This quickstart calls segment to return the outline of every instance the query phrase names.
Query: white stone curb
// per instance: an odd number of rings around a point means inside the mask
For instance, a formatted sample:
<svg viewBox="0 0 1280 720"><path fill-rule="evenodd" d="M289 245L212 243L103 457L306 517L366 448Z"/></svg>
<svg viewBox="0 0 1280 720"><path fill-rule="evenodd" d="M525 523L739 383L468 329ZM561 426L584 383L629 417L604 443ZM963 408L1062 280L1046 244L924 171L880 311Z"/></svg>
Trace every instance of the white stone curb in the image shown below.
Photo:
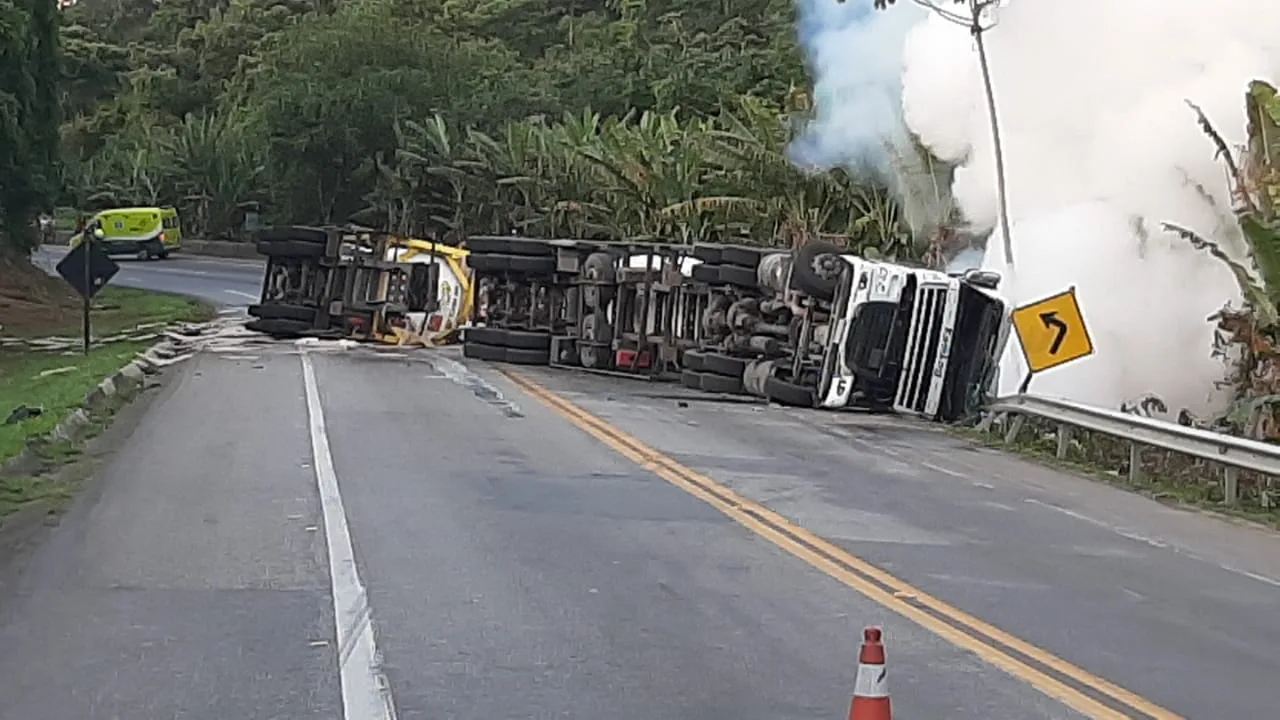
<svg viewBox="0 0 1280 720"><path fill-rule="evenodd" d="M164 333L162 339L119 370L106 378L86 394L81 404L64 416L50 433L28 439L26 445L20 453L0 464L0 475L12 474L38 469L40 447L53 442L74 442L83 436L85 428L92 422L94 413L103 410L113 401L130 401L154 382L150 376L157 374L164 367L192 357L195 353L188 349L192 338L202 336L208 328L218 325L217 320L210 323L181 326L178 330Z"/></svg>

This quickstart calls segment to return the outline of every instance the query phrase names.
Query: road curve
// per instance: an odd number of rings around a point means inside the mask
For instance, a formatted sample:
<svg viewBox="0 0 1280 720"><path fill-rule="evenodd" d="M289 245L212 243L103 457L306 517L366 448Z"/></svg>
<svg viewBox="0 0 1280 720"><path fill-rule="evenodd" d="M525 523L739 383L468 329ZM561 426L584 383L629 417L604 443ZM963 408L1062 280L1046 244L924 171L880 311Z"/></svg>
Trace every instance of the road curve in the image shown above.
<svg viewBox="0 0 1280 720"><path fill-rule="evenodd" d="M884 625L894 707L901 718L1016 720L1043 718L1258 718L1275 716L1270 687L1280 670L1280 631L1266 620L1280 610L1280 541L1275 534L1171 508L1105 485L1038 467L914 423L893 419L714 402L668 387L548 369L516 369L463 360L453 351L309 350L283 345L198 357L179 371L103 474L101 494L84 498L44 547L0 615L0 694L13 717L376 718L427 718L836 718L846 714L862 625Z"/></svg>
<svg viewBox="0 0 1280 720"><path fill-rule="evenodd" d="M259 261L185 255L180 253L163 260L147 261L125 258L113 258L120 265L120 271L110 283L119 286L183 294L208 302L216 306L233 307L245 306L257 302L261 292L264 263ZM42 246L33 256L34 262L51 273L68 249L63 246Z"/></svg>

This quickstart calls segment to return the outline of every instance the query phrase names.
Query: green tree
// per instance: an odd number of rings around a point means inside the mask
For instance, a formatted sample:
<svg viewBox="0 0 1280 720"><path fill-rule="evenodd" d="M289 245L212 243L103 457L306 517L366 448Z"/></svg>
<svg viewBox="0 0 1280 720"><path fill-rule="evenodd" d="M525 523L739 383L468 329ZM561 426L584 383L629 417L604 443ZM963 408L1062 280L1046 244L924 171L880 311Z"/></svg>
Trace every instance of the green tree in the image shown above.
<svg viewBox="0 0 1280 720"><path fill-rule="evenodd" d="M0 251L12 255L30 249L37 240L31 225L38 212L52 209L58 183L58 125L60 118L59 96L58 18L52 0L0 0Z"/></svg>

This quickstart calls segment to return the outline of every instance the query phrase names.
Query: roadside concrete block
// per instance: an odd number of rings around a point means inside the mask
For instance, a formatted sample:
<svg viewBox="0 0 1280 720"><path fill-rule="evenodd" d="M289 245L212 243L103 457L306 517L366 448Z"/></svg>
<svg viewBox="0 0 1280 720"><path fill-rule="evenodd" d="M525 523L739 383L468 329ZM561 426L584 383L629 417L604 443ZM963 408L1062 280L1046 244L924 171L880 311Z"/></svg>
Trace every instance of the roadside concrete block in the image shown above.
<svg viewBox="0 0 1280 720"><path fill-rule="evenodd" d="M68 441L73 441L79 436L84 427L88 425L91 419L87 411L82 408L78 408L65 418L53 429L52 436L55 440Z"/></svg>
<svg viewBox="0 0 1280 720"><path fill-rule="evenodd" d="M112 379L116 387L122 394L131 393L141 386L145 374L137 364L131 362L115 374Z"/></svg>

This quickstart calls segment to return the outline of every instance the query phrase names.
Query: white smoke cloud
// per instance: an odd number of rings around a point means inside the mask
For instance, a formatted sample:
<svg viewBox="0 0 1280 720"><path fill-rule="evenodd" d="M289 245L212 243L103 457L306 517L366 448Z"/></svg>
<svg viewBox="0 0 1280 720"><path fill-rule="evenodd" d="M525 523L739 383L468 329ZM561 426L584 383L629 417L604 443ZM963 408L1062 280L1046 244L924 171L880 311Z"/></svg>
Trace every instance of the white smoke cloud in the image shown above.
<svg viewBox="0 0 1280 720"><path fill-rule="evenodd" d="M1280 76L1280 0L1011 0L986 38L1004 144L1016 273L1005 270L999 231L989 241L984 266L1006 273L1002 289L1016 305L1076 287L1096 348L1095 356L1043 373L1031 390L1109 406L1148 392L1159 394L1172 408L1212 409L1224 399L1213 385L1224 374L1221 363L1209 357L1213 328L1206 318L1229 300L1238 302L1238 290L1226 267L1159 229L1162 222L1177 222L1242 251L1196 185L1208 190L1219 208L1229 208L1227 178L1185 101L1198 103L1231 144L1244 141L1243 96L1249 81ZM967 30L934 16L913 28L903 49L904 122L941 158L965 163L955 174L953 193L967 220L983 228L996 226L997 200L991 130L973 44ZM1026 369L1015 346L1002 365L1002 392L1014 392Z"/></svg>
<svg viewBox="0 0 1280 720"><path fill-rule="evenodd" d="M891 175L885 143L898 144L909 139L902 118L901 86L903 42L908 32L928 15L926 11L909 2L890 12L875 11L872 0L798 0L798 34L814 78L815 115L804 132L788 149L792 160L800 166L821 169L841 166Z"/></svg>

